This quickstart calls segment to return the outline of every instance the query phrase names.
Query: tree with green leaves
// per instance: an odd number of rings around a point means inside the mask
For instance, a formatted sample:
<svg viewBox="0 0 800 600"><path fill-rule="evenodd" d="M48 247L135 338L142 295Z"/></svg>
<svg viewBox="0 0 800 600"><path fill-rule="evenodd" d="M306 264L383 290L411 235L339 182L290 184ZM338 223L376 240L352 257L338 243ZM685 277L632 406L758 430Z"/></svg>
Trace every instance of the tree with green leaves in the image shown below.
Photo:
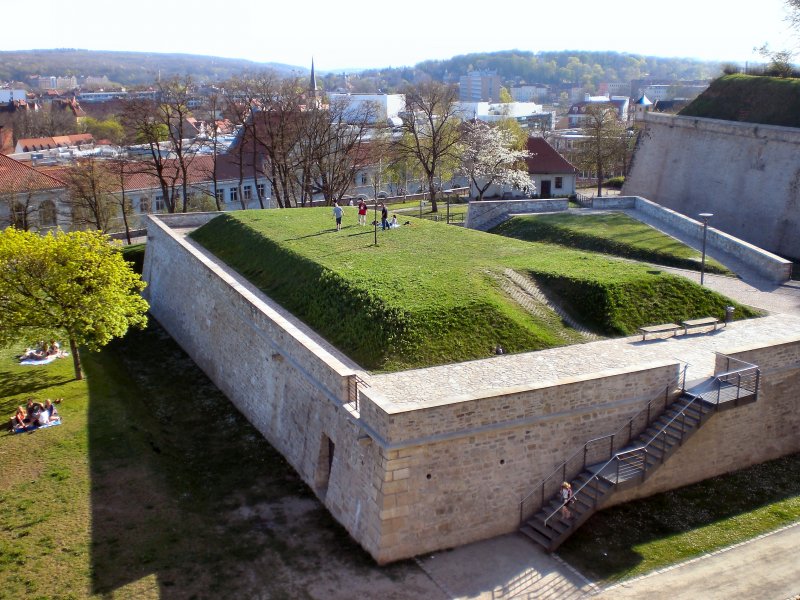
<svg viewBox="0 0 800 600"><path fill-rule="evenodd" d="M0 315L0 344L6 345L22 338L41 339L63 335L68 339L77 380L83 378L78 348L80 344L90 350L98 350L113 338L124 336L130 327L143 328L147 322L148 303L138 293L146 286L104 234L96 231L56 232L43 236L13 228L0 232Z"/></svg>

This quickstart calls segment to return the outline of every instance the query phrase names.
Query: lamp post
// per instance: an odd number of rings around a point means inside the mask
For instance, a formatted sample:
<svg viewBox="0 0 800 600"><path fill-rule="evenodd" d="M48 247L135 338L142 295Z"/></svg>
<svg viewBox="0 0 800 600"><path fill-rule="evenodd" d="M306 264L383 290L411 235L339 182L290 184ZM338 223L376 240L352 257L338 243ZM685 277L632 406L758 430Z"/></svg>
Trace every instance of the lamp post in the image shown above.
<svg viewBox="0 0 800 600"><path fill-rule="evenodd" d="M703 221L703 232L702 249L701 264L700 281L700 285L703 286L704 282L704 275L706 252L706 245L708 224L708 220L713 217L713 213L701 213L698 215Z"/></svg>

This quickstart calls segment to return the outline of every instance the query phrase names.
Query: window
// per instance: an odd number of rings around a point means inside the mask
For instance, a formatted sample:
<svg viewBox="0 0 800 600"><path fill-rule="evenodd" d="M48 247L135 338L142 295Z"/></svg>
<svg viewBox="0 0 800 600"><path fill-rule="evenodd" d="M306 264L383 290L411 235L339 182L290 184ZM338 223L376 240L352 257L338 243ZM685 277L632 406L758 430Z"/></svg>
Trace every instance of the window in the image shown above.
<svg viewBox="0 0 800 600"><path fill-rule="evenodd" d="M56 225L56 210L54 202L51 200L45 200L40 206L40 222L42 227L52 227Z"/></svg>
<svg viewBox="0 0 800 600"><path fill-rule="evenodd" d="M238 200L238 189L236 188L230 188L229 191L229 202L237 202Z"/></svg>
<svg viewBox="0 0 800 600"><path fill-rule="evenodd" d="M249 185L245 185L243 188L243 197L245 201L248 201L252 199L252 187Z"/></svg>
<svg viewBox="0 0 800 600"><path fill-rule="evenodd" d="M555 189L562 189L563 185L563 177L555 177Z"/></svg>
<svg viewBox="0 0 800 600"><path fill-rule="evenodd" d="M361 173L360 176L360 181L361 185L366 185L368 182L368 177L366 173Z"/></svg>
<svg viewBox="0 0 800 600"><path fill-rule="evenodd" d="M164 210L164 199L162 195L158 195L155 197L154 208L156 212L160 212Z"/></svg>
<svg viewBox="0 0 800 600"><path fill-rule="evenodd" d="M143 214L150 212L150 199L146 197L143 197L138 200L139 212Z"/></svg>
<svg viewBox="0 0 800 600"><path fill-rule="evenodd" d="M262 182L256 185L258 196L262 198L265 196L265 186Z"/></svg>
<svg viewBox="0 0 800 600"><path fill-rule="evenodd" d="M219 203L223 203L224 201L224 190L218 188L215 193L215 197L216 199Z"/></svg>

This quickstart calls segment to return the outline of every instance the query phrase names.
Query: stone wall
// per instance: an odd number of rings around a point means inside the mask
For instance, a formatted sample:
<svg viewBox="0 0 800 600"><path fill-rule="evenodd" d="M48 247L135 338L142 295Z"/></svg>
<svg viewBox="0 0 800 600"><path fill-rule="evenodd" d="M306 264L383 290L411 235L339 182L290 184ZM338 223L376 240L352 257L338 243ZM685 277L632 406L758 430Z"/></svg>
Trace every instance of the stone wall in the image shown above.
<svg viewBox="0 0 800 600"><path fill-rule="evenodd" d="M706 241L709 254L729 255L757 273L766 280L780 284L790 279L792 263L787 260L713 227L709 226ZM700 246L703 234L703 226L702 222L638 196L621 196L617 197L593 198L593 208L599 210L613 210L630 209L645 216L647 221L661 224L670 230L676 231L696 241L696 245Z"/></svg>
<svg viewBox="0 0 800 600"><path fill-rule="evenodd" d="M543 385L504 390L488 397L466 397L410 410L386 412L380 408L380 398L371 399L372 389L361 395L362 415L378 415L382 422L372 423L385 445L382 468L385 474L379 493L382 538L379 561L390 561L515 531L519 526L521 501L564 460L580 449L590 439L614 433L651 400L661 400L678 373L677 362L625 370L607 371Z"/></svg>
<svg viewBox="0 0 800 600"><path fill-rule="evenodd" d="M485 231L497 225L512 215L521 214L566 211L570 202L565 198L559 199L536 199L471 201L468 207L467 216L465 220L465 226L471 229Z"/></svg>
<svg viewBox="0 0 800 600"><path fill-rule="evenodd" d="M796 160L800 152L800 129L690 117L647 114L628 177L623 190L624 194L641 196L687 215L696 215L701 212L714 212L714 226L757 246L784 256L800 258L800 163Z"/></svg>
<svg viewBox="0 0 800 600"><path fill-rule="evenodd" d="M735 470L800 451L800 396L797 391L800 380L800 340L790 343L736 350L725 354L758 365L762 365L758 401L723 411L714 415L649 478L643 484L611 496L607 507L683 486ZM717 371L726 371L725 357L718 356Z"/></svg>
<svg viewBox="0 0 800 600"><path fill-rule="evenodd" d="M152 314L235 405L287 460L352 536L381 564L514 531L519 525L520 501L560 464L590 440L616 432L650 400L664 398L678 374L678 363L670 360L452 397L414 398L408 404L390 403L375 386L362 389L356 406L354 395L355 376L371 377L275 303L182 234L181 229L203 223L215 215L179 215L150 218L144 271ZM797 385L800 341L764 348L741 348L735 356L765 366L759 402L715 415L658 473L627 497L643 496L798 449Z"/></svg>

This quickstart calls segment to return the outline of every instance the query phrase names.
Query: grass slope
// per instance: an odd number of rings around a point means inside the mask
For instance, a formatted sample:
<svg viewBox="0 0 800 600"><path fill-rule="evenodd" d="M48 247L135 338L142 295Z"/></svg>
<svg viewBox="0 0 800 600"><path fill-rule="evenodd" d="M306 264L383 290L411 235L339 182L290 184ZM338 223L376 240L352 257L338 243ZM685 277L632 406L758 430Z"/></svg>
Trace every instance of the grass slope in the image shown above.
<svg viewBox="0 0 800 600"><path fill-rule="evenodd" d="M537 321L504 295L488 272L513 268L549 285L585 324L607 334L633 333L637 326L709 315L724 316L724 307L733 302L692 282L635 264L546 244L535 244L417 219L398 229L379 233L379 246L373 245L373 229L354 225L355 212L346 210L343 231L335 232L330 208L270 211L240 211L219 216L191 235L198 241L367 369L395 370L486 357L498 342L511 352L540 349L564 344L548 322ZM750 316L754 313L741 306L736 315Z"/></svg>
<svg viewBox="0 0 800 600"><path fill-rule="evenodd" d="M630 259L687 269L700 270L701 254L675 239L623 213L611 213L601 214L551 214L520 216L512 218L493 229L492 233L523 240L543 242L618 256ZM706 272L730 274L729 270L716 261L706 258Z"/></svg>
<svg viewBox="0 0 800 600"><path fill-rule="evenodd" d="M733 74L721 77L713 81L710 87L679 113L679 115L795 127L800 127L800 79Z"/></svg>
<svg viewBox="0 0 800 600"><path fill-rule="evenodd" d="M74 381L71 360L61 360L43 367L19 366L10 349L0 349L0 413L8 415L29 396L65 399L58 407L65 423L29 434L0 434L0 598L254 598L367 597L371 588L394 587L392 579L413 576L410 586L419 597L429 597L430 589L414 587L424 580L409 563L378 570L367 555L331 517L289 465L246 420L156 323L147 330L133 332L97 353L83 353L86 380ZM326 594L319 580L334 581L340 576L342 592ZM407 597L395 592L382 597Z"/></svg>

